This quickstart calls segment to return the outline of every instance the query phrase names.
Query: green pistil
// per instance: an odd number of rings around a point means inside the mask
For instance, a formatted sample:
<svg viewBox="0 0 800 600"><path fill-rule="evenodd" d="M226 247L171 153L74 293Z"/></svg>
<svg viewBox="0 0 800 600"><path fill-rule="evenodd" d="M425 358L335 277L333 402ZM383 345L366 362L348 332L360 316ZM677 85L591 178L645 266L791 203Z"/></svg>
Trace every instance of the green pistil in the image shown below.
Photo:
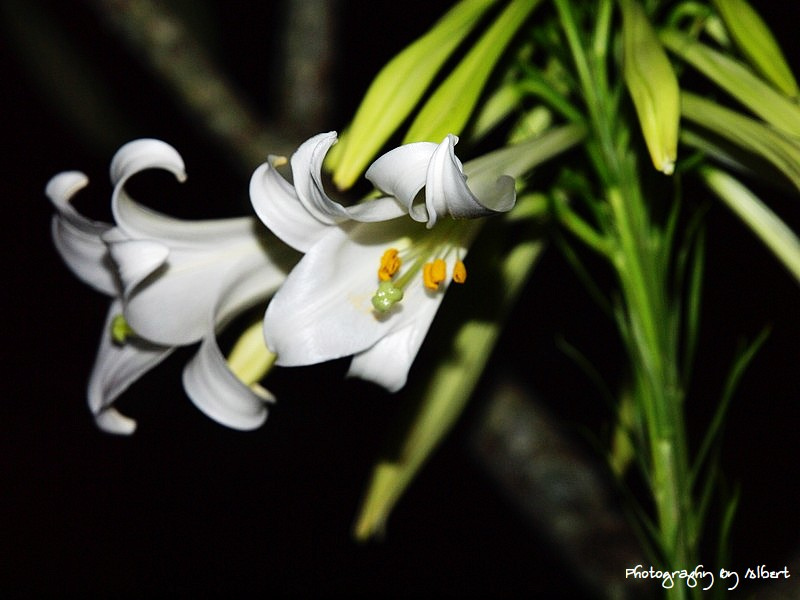
<svg viewBox="0 0 800 600"><path fill-rule="evenodd" d="M110 332L113 340L118 344L124 344L130 336L135 333L127 322L122 314L119 314L114 317L111 323Z"/></svg>
<svg viewBox="0 0 800 600"><path fill-rule="evenodd" d="M384 281L379 284L378 289L372 299L372 304L376 311L380 313L384 313L391 309L393 305L402 300L403 296L403 292L401 288L397 287L392 281Z"/></svg>

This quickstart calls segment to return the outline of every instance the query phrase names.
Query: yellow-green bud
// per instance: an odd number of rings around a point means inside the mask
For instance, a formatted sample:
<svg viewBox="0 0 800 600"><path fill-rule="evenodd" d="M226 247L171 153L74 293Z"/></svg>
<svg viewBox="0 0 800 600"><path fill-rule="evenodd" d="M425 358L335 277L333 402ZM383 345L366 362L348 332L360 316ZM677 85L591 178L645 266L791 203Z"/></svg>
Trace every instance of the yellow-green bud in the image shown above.
<svg viewBox="0 0 800 600"><path fill-rule="evenodd" d="M676 159L680 114L680 95L678 82L670 62L641 5L635 0L620 0L623 17L623 68L625 81L635 106L644 138L653 163L656 169L668 175L673 172Z"/></svg>

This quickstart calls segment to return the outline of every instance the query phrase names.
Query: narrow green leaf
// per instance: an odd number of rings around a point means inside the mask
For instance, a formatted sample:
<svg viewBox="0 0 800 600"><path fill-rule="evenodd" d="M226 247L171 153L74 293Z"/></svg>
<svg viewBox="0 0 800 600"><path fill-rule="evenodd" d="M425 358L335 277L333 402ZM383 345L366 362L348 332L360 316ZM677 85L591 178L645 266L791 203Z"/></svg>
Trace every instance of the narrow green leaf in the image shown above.
<svg viewBox="0 0 800 600"><path fill-rule="evenodd" d="M493 130L515 110L519 107L522 96L522 93L515 82L508 82L497 88L487 99L481 107L470 130L470 138L474 141L481 139Z"/></svg>
<svg viewBox="0 0 800 600"><path fill-rule="evenodd" d="M474 27L484 13L497 0L463 0L446 14L423 36L404 49L383 68L370 86L352 122L340 139L339 148L332 153L333 159L327 163L333 170L333 181L341 190L350 187L386 141L412 111L433 79L447 59Z"/></svg>
<svg viewBox="0 0 800 600"><path fill-rule="evenodd" d="M763 20L746 0L713 0L714 5L722 18L734 41L753 66L784 93L793 98L799 95L798 85L786 60L776 40Z"/></svg>
<svg viewBox="0 0 800 600"><path fill-rule="evenodd" d="M705 465L706 457L713 446L718 440L718 436L724 423L727 411L736 388L742 376L760 348L766 340L769 334L769 329L764 329L736 358L728 375L723 393L710 424L695 458L695 462L692 468L690 480L695 483Z"/></svg>
<svg viewBox="0 0 800 600"><path fill-rule="evenodd" d="M495 66L513 37L533 9L539 4L542 0L515 0L510 3L459 64L428 100L412 123L404 139L404 143L422 141L441 142L448 133L460 134L476 106L482 91Z"/></svg>
<svg viewBox="0 0 800 600"><path fill-rule="evenodd" d="M379 462L375 468L354 528L355 538L365 540L383 531L390 513L420 468L458 418L477 383L501 330L501 324L522 288L543 248L542 241L530 240L518 245L501 260L500 271L502 278L502 297L494 307L492 318L488 320L470 320L459 327L447 355L439 364L428 381L421 396L421 402L398 455Z"/></svg>
<svg viewBox="0 0 800 600"><path fill-rule="evenodd" d="M700 174L707 186L719 196L726 204L762 241L800 283L800 240L786 224L753 193L732 176L721 170L708 167L700 169Z"/></svg>
<svg viewBox="0 0 800 600"><path fill-rule="evenodd" d="M776 167L800 190L800 142L763 123L722 106L714 102L683 90L681 97L681 109L684 117L749 151L759 155Z"/></svg>
<svg viewBox="0 0 800 600"><path fill-rule="evenodd" d="M521 176L536 166L575 146L585 138L586 129L583 125L575 124L570 124L551 129L534 138L516 144L512 144L491 152L465 163L464 171L470 179L485 178L488 173L504 174L514 177Z"/></svg>
<svg viewBox="0 0 800 600"><path fill-rule="evenodd" d="M675 30L667 30L660 33L660 38L667 48L690 64L730 94L755 114L779 129L793 135L800 136L800 107L755 74L743 64Z"/></svg>

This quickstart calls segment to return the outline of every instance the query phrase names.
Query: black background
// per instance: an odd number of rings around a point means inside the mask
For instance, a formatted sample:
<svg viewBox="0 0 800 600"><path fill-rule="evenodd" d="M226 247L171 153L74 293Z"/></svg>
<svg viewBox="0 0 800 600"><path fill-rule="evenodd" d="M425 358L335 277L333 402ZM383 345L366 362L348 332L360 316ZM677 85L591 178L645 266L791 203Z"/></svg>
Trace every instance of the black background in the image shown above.
<svg viewBox="0 0 800 600"><path fill-rule="evenodd" d="M190 178L182 187L164 178L165 195L152 201L166 212L199 216L233 215L247 210L246 181L212 142L201 136L126 49L116 46L88 5L44 3L101 63L109 94L129 118L126 132L104 144L85 139L29 75L6 38L2 40L3 205L3 394L0 406L0 590L16 595L86 593L126 596L158 591L175 595L270 592L301 595L372 594L407 596L425 593L464 595L547 592L551 597L576 590L576 576L558 560L552 545L505 501L470 456L468 446L476 416L495 372L511 369L539 394L571 430L600 429L604 411L592 386L555 345L564 336L611 373L624 364L614 332L555 249L548 251L527 288L472 405L397 507L384 540L360 546L351 539L350 529L373 463L396 419L403 396L389 396L360 381L341 381L346 363L274 372L266 384L280 399L263 429L246 434L225 429L200 414L183 395L179 372L193 349L182 350L135 385L120 401L121 410L139 420L139 430L129 439L99 433L85 408L84 391L108 301L76 280L61 263L49 237L51 209L43 191L48 178L64 169L82 169L92 180L84 202L93 216L107 218L107 166L116 147L132 137L159 136L181 150ZM742 485L743 497L735 533L734 568L764 563L781 569L798 542L797 437L800 345L797 284L723 207L713 204L708 215L708 258L700 349L691 401L690 426L699 431L707 419L737 345L770 324L773 333L741 384L727 426L723 458L729 481ZM380 15L371 3L341 1L337 101L331 112L331 129L343 126L377 68L441 14L443 3L383 4ZM208 3L218 25L214 53L256 105L268 111L277 92L270 85L270 50L279 15L265 3ZM797 198L775 196L774 206L799 229ZM771 24L796 23L796 14L767 14ZM790 60L797 55L797 39L785 39Z"/></svg>

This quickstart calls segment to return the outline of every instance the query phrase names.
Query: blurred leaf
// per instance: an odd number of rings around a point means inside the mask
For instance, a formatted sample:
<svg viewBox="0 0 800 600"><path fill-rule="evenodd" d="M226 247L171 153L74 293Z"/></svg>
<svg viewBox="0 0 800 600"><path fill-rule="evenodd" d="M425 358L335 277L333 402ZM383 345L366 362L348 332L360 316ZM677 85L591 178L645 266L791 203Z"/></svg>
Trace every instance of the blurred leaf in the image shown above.
<svg viewBox="0 0 800 600"><path fill-rule="evenodd" d="M766 83L743 64L677 31L669 30L661 33L661 39L666 47L693 66L738 100L754 113L777 128L793 135L800 135L800 107L795 103Z"/></svg>
<svg viewBox="0 0 800 600"><path fill-rule="evenodd" d="M744 0L713 0L714 5L722 18L736 44L754 67L788 96L795 98L800 94L797 83L787 62L777 42L769 28L749 3Z"/></svg>
<svg viewBox="0 0 800 600"><path fill-rule="evenodd" d="M800 238L768 207L759 198L732 176L721 170L708 167L700 169L700 175L706 184L762 241L800 283Z"/></svg>
<svg viewBox="0 0 800 600"><path fill-rule="evenodd" d="M448 133L459 135L462 131L474 109L490 75L509 43L532 10L539 4L542 0L515 0L511 2L442 84L436 90L416 116L404 138L404 143L422 141L441 142Z"/></svg>
<svg viewBox="0 0 800 600"><path fill-rule="evenodd" d="M472 29L483 14L497 0L463 0L446 14L424 35L395 56L379 73L370 86L350 125L330 155L327 166L333 170L333 181L341 189L349 188L386 141L410 113L446 60Z"/></svg>
<svg viewBox="0 0 800 600"><path fill-rule="evenodd" d="M800 190L800 142L763 123L726 108L712 101L684 91L681 104L684 117L738 145L743 148L764 158L778 169Z"/></svg>
<svg viewBox="0 0 800 600"><path fill-rule="evenodd" d="M55 114L75 130L85 142L104 152L110 153L126 139L134 137L94 62L93 49L89 47L82 48L58 20L39 4L17 0L9 0L0 4L0 21L7 43L15 50L15 55L39 90L42 98L49 102Z"/></svg>
<svg viewBox="0 0 800 600"><path fill-rule="evenodd" d="M451 342L449 351L435 368L420 395L420 403L398 453L379 462L375 468L354 528L355 538L365 540L382 532L392 510L422 465L458 418L478 381L502 328L502 323L522 288L543 248L542 241L530 240L519 244L504 257L496 256L501 277L500 298L492 307L491 318L464 322L459 328ZM517 205L524 210L525 200L521 199Z"/></svg>

